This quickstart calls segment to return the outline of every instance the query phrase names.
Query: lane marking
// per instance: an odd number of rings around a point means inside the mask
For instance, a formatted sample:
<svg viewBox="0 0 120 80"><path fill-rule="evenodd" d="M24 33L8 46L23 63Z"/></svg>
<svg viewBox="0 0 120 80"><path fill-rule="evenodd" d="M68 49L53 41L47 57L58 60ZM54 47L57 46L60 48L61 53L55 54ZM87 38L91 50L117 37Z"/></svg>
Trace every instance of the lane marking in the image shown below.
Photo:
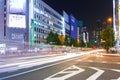
<svg viewBox="0 0 120 80"><path fill-rule="evenodd" d="M44 80L64 80L67 79L82 72L85 71L85 70L76 66L75 65L71 66L55 74L52 75L47 78L46 78ZM60 76L61 74L62 76ZM65 73L66 73L66 74ZM63 75L62 74L63 74ZM64 75L65 74L65 75Z"/></svg>
<svg viewBox="0 0 120 80"><path fill-rule="evenodd" d="M119 78L116 80L120 80L120 76Z"/></svg>
<svg viewBox="0 0 120 80"><path fill-rule="evenodd" d="M77 58L70 58L63 61L59 61L59 62L48 65L44 66L39 68L33 69L19 73L7 76L3 77L0 78L0 80L2 80L14 77L18 76L32 72L46 68L60 64L70 61L77 59L79 59L79 57L75 57Z"/></svg>
<svg viewBox="0 0 120 80"><path fill-rule="evenodd" d="M89 62L93 63L91 62L96 63L101 63L114 64L120 64L120 62L112 62L104 61L100 61L88 60L77 60L75 61L82 62Z"/></svg>
<svg viewBox="0 0 120 80"><path fill-rule="evenodd" d="M100 63L109 63L107 61L103 61Z"/></svg>
<svg viewBox="0 0 120 80"><path fill-rule="evenodd" d="M116 69L110 69L112 70L120 73L120 70Z"/></svg>
<svg viewBox="0 0 120 80"><path fill-rule="evenodd" d="M97 72L85 80L95 80L104 73L104 71L94 67L89 67L92 69L97 70Z"/></svg>
<svg viewBox="0 0 120 80"><path fill-rule="evenodd" d="M0 80L6 79L18 76L32 72L46 68L57 65L63 63L73 60L78 59L80 58L78 56L86 55L89 54L93 53L97 51L103 51L103 49L100 50L95 50L87 52L83 54L81 52L81 54L76 57L77 56L70 58L68 58L63 61L52 64L44 66L39 68L33 69L26 71L15 74L7 76L1 77Z"/></svg>
<svg viewBox="0 0 120 80"><path fill-rule="evenodd" d="M92 60L88 60L88 62L95 62Z"/></svg>
<svg viewBox="0 0 120 80"><path fill-rule="evenodd" d="M120 64L120 62L117 62L117 64Z"/></svg>

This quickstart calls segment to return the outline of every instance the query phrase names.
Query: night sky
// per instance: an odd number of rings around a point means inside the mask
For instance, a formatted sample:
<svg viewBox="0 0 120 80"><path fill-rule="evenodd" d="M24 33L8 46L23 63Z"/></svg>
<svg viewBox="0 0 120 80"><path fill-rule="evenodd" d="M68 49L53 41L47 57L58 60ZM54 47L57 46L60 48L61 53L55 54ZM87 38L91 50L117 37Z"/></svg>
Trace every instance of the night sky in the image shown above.
<svg viewBox="0 0 120 80"><path fill-rule="evenodd" d="M90 27L92 24L93 26L96 21L96 20L100 19L99 20L103 21L107 19L107 17L112 17L112 0L42 0L54 9L61 14L62 14L62 10L65 10L68 14L72 13L78 20L83 20L85 26Z"/></svg>

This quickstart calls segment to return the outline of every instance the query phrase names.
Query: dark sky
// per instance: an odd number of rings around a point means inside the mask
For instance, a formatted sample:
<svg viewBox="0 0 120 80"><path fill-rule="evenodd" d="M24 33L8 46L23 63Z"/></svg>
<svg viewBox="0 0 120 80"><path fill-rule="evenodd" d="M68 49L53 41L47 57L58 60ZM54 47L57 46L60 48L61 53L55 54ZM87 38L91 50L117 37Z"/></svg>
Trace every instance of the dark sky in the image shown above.
<svg viewBox="0 0 120 80"><path fill-rule="evenodd" d="M54 9L61 14L63 9L64 10L69 14L70 13L72 13L77 19L82 20L83 20L84 24L88 26L91 25L93 25L94 22L99 19L102 20L102 21L107 19L107 17L112 17L112 0L42 0L45 2Z"/></svg>

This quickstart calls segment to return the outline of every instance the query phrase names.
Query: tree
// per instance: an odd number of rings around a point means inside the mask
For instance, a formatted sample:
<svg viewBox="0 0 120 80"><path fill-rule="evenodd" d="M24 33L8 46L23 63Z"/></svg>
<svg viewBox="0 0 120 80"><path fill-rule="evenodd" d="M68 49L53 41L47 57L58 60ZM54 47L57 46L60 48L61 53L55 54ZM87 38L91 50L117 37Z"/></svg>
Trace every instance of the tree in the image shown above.
<svg viewBox="0 0 120 80"><path fill-rule="evenodd" d="M52 30L48 35L47 40L46 38L47 42L48 43L58 45L62 45L64 42L64 36L60 35L56 34L58 33L53 33Z"/></svg>
<svg viewBox="0 0 120 80"><path fill-rule="evenodd" d="M61 42L58 37L59 36L56 32L53 37L55 38L53 39L56 45L61 45Z"/></svg>
<svg viewBox="0 0 120 80"><path fill-rule="evenodd" d="M106 27L103 31L102 29L101 36L101 42L102 40L101 44L102 42L102 48L103 46L104 50L105 48L108 53L109 48L114 46L115 41L114 38L114 32L112 28L108 26L109 27Z"/></svg>
<svg viewBox="0 0 120 80"><path fill-rule="evenodd" d="M48 35L46 41L47 39L47 43L54 43L54 33L51 31Z"/></svg>
<svg viewBox="0 0 120 80"><path fill-rule="evenodd" d="M59 41L60 39L60 44L63 45L65 41L65 37L62 35L58 35Z"/></svg>
<svg viewBox="0 0 120 80"><path fill-rule="evenodd" d="M64 45L69 46L70 46L70 37L66 36L65 38Z"/></svg>
<svg viewBox="0 0 120 80"><path fill-rule="evenodd" d="M71 37L70 40L70 46L77 46L77 40Z"/></svg>

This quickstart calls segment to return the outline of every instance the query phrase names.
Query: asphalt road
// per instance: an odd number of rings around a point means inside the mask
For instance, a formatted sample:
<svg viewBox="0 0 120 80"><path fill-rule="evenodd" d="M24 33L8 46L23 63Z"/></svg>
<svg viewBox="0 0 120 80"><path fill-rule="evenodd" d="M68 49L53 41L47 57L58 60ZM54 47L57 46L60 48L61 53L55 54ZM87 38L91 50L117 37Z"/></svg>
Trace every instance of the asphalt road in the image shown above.
<svg viewBox="0 0 120 80"><path fill-rule="evenodd" d="M41 66L37 66L29 68L23 69L16 71L11 72L2 74L0 74L2 76L8 76L8 79L7 77L2 80L120 80L120 57L116 56L103 56L99 53L93 53L95 54L90 54L85 56L74 58L70 60L67 60L59 61L47 64Z"/></svg>

